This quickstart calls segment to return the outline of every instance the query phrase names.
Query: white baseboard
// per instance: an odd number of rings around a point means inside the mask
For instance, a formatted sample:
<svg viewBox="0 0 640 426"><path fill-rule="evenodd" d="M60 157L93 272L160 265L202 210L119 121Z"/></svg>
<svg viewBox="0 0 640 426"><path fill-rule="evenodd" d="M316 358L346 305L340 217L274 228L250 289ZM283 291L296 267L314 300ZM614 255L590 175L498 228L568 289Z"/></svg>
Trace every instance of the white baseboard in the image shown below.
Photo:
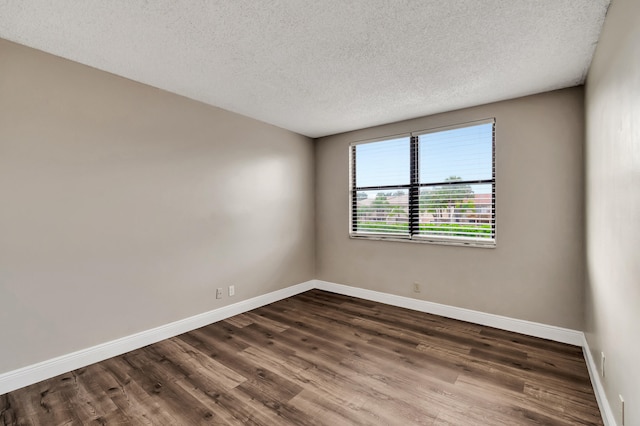
<svg viewBox="0 0 640 426"><path fill-rule="evenodd" d="M588 341L583 334L583 342L582 344L584 356L594 392L603 420L605 426L617 426L617 424L603 387L598 369L589 347Z"/></svg>
<svg viewBox="0 0 640 426"><path fill-rule="evenodd" d="M276 291L249 299L148 330L48 360L5 373L0 374L0 395L85 366L119 355L198 328L283 299L314 288L316 280L312 280Z"/></svg>
<svg viewBox="0 0 640 426"><path fill-rule="evenodd" d="M573 345L582 346L584 340L583 333L580 331L496 315L427 301L338 284L319 280L315 280L316 288L336 293L360 298L409 309L496 328Z"/></svg>

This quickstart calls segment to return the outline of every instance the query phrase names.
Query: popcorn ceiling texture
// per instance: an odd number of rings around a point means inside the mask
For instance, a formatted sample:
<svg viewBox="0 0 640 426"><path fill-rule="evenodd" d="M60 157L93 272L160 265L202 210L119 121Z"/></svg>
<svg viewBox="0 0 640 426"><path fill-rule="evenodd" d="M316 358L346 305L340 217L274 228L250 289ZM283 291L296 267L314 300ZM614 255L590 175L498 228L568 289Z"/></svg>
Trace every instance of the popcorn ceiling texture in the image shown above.
<svg viewBox="0 0 640 426"><path fill-rule="evenodd" d="M588 70L610 0L458 0L454 1L366 0L201 0L110 0L34 0L27 2L0 0L0 37L310 136L316 137L582 84Z"/></svg>

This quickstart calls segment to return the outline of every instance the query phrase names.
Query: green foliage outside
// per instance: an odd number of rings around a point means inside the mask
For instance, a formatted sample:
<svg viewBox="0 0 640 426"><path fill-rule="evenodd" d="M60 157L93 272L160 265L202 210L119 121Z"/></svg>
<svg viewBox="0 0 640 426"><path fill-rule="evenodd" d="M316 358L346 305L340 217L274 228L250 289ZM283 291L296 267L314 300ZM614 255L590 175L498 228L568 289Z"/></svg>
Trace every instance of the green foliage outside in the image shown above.
<svg viewBox="0 0 640 426"><path fill-rule="evenodd" d="M422 235L469 237L474 238L491 238L492 234L491 225L474 223L448 223L453 219L462 218L475 212L474 193L470 185L462 184L436 186L420 193L420 213L429 212L433 217L434 223L419 223L417 232ZM387 197L401 195L405 195L404 191L379 192L370 205L357 207L358 232L369 232L407 235L409 231L409 224L404 221L395 222L393 218L400 219L407 216L406 206L393 205L389 202ZM368 198L366 193L357 193L358 201ZM451 176L446 181L460 181L461 177Z"/></svg>
<svg viewBox="0 0 640 426"><path fill-rule="evenodd" d="M428 235L470 237L491 238L491 226L488 224L453 224L421 223L419 226L419 234ZM362 221L358 223L358 232L373 232L399 234L408 234L409 230L408 222L393 223Z"/></svg>
<svg viewBox="0 0 640 426"><path fill-rule="evenodd" d="M428 234L437 233L437 235L471 237L476 237L491 238L491 225L487 224L420 224L419 229L421 234Z"/></svg>
<svg viewBox="0 0 640 426"><path fill-rule="evenodd" d="M388 196L391 196L391 193L378 193L370 205L358 207L357 211L358 217L366 217L372 215L384 218L386 220L391 217L406 215L406 210L403 206L395 205L391 205L387 199Z"/></svg>
<svg viewBox="0 0 640 426"><path fill-rule="evenodd" d="M464 215L475 211L475 205L473 201L474 192L469 184L455 184L453 185L447 185L437 186L421 192L420 197L420 211L432 214L436 222L445 220L452 215ZM452 176L444 180L447 182L453 182L463 180L458 176Z"/></svg>
<svg viewBox="0 0 640 426"><path fill-rule="evenodd" d="M358 224L358 232L378 232L387 233L404 234L408 234L408 223L404 222L391 223L387 223L378 221L369 221L365 222L359 221Z"/></svg>

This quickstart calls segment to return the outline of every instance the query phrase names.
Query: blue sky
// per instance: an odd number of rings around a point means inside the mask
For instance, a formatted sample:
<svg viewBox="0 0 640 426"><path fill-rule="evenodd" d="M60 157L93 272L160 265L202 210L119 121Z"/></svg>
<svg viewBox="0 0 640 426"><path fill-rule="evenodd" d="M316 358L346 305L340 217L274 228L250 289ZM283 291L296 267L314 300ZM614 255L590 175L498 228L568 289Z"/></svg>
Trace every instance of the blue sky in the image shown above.
<svg viewBox="0 0 640 426"><path fill-rule="evenodd" d="M458 176L465 180L492 179L492 122L473 126L420 135L420 183L431 183L443 181L450 176ZM409 151L410 137L406 137L378 142L356 145L356 156L357 160L356 177L358 186L400 185L409 183ZM491 191L489 186L485 192Z"/></svg>

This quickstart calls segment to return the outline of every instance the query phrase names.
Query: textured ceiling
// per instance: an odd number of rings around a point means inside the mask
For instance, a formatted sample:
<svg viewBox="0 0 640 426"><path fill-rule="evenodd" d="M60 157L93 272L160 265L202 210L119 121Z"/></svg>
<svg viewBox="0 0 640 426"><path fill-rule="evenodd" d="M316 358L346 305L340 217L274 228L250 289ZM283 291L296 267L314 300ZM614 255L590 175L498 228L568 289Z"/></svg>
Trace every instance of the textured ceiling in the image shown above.
<svg viewBox="0 0 640 426"><path fill-rule="evenodd" d="M310 136L315 137L581 84L585 79L610 0L278 0L60 0L0 1L0 37Z"/></svg>

